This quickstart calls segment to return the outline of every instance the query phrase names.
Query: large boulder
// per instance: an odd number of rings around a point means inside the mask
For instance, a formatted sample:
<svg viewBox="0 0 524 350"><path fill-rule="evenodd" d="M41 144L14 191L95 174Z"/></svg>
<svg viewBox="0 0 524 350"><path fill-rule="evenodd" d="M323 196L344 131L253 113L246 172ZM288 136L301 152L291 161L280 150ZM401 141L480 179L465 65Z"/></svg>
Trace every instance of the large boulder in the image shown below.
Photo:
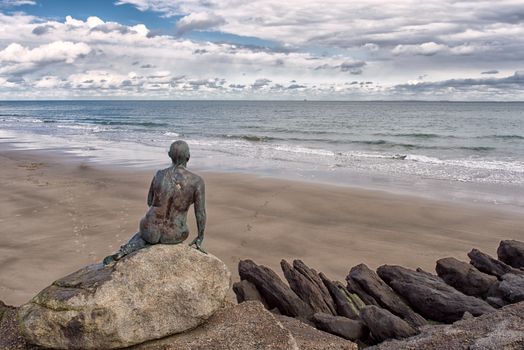
<svg viewBox="0 0 524 350"><path fill-rule="evenodd" d="M371 332L373 339L379 342L389 339L403 339L418 334L418 330L410 325L405 321L390 312L389 311L373 305L367 305L361 311L361 316L364 323L369 329Z"/></svg>
<svg viewBox="0 0 524 350"><path fill-rule="evenodd" d="M478 298L465 295L447 284L440 278L420 270L415 271L399 266L383 265L377 269L377 274L399 294L406 299L413 308L427 319L448 323L454 322L461 319L466 311L474 316L478 316L496 310L486 302Z"/></svg>
<svg viewBox="0 0 524 350"><path fill-rule="evenodd" d="M524 268L524 242L513 240L502 240L497 250L498 259L503 262L515 268Z"/></svg>
<svg viewBox="0 0 524 350"><path fill-rule="evenodd" d="M28 303L20 307L18 314L22 333L30 343L50 348L67 349L105 349L125 347L189 330L201 324L215 313L223 304L230 285L230 273L223 262L212 255L204 254L185 245L155 245L138 251L125 257L114 265L105 267L101 264L87 266L70 275L56 281L37 295Z"/></svg>
<svg viewBox="0 0 524 350"><path fill-rule="evenodd" d="M282 281L276 273L269 268L262 265L258 265L250 259L240 261L238 267L241 280L246 280L254 284L264 300L265 300L271 309L276 308L283 314L287 316L296 317L303 319L308 319L313 313L311 307L296 295L294 291Z"/></svg>
<svg viewBox="0 0 524 350"><path fill-rule="evenodd" d="M359 264L351 269L348 277L360 286L365 292L373 297L382 307L387 309L407 322L414 327L418 327L426 324L426 320L421 316L413 311L374 271L370 269L364 264Z"/></svg>
<svg viewBox="0 0 524 350"><path fill-rule="evenodd" d="M443 279L448 284L467 295L480 297L484 298L487 294L490 287L497 282L497 277L483 273L470 264L463 262L451 257L438 260L436 266L436 271L439 277Z"/></svg>
<svg viewBox="0 0 524 350"><path fill-rule="evenodd" d="M467 254L470 259L470 263L480 271L485 273L491 275L495 276L500 279L503 275L507 273L522 274L524 275L524 271L514 268L501 261L497 260L485 253L484 253L477 249L473 249Z"/></svg>

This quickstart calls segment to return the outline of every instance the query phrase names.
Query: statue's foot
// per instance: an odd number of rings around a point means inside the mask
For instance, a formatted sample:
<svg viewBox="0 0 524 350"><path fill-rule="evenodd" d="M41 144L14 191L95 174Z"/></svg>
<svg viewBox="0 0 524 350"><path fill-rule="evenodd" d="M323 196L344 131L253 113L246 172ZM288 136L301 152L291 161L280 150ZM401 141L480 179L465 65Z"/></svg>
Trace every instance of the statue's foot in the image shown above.
<svg viewBox="0 0 524 350"><path fill-rule="evenodd" d="M104 266L107 266L112 264L119 260L123 257L123 253L122 255L121 252L118 252L118 253L108 256L105 258L104 258L103 262Z"/></svg>

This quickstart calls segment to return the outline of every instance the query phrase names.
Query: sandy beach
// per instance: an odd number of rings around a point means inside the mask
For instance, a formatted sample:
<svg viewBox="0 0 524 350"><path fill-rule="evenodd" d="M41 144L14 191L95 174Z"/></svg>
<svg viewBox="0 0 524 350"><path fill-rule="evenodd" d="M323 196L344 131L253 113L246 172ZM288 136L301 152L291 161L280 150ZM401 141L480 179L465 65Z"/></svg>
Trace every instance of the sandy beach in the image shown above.
<svg viewBox="0 0 524 350"><path fill-rule="evenodd" d="M207 250L225 261L233 273L234 280L239 279L236 271L238 260L248 258L279 271L279 260L298 258L335 279L343 280L351 266L363 262L373 268L385 263L424 268L433 272L437 258L453 256L466 261L466 254L473 246L493 255L500 239L524 239L524 216L494 207L482 207L396 195L384 192L257 177L257 175L201 173L206 182L208 221L204 245ZM47 153L9 150L3 146L0 152L0 299L14 306L23 303L54 280L87 264L98 262L115 250L136 232L139 221L147 208L146 199L149 183L156 169L111 168ZM188 219L193 237L195 233L195 222L192 213Z"/></svg>

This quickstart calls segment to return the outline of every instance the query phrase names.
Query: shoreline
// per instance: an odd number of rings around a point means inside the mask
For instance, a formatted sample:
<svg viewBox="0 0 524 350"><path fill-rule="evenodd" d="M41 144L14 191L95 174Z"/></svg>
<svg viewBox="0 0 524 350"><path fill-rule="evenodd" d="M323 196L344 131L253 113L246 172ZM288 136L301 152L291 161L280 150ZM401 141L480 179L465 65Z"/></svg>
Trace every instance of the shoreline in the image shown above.
<svg viewBox="0 0 524 350"><path fill-rule="evenodd" d="M331 278L343 281L349 267L363 262L372 268L385 264L397 264L413 268L419 267L432 271L437 258L452 256L465 261L467 251L473 246L491 255L501 239L524 239L522 215L493 206L467 205L364 189L271 178L247 174L204 172L200 172L206 182L208 221L204 246L228 265L232 272L234 281L238 280L236 267L239 260L248 258L277 270L280 259L302 259L310 266L324 272ZM146 209L146 194L154 171L108 166L47 151L7 150L2 146L0 150L1 168L0 235L3 241L0 267L0 299L11 304L21 304L54 280L86 264L97 262L115 250L135 233L139 221ZM193 213L187 218L191 233L188 242L196 233Z"/></svg>

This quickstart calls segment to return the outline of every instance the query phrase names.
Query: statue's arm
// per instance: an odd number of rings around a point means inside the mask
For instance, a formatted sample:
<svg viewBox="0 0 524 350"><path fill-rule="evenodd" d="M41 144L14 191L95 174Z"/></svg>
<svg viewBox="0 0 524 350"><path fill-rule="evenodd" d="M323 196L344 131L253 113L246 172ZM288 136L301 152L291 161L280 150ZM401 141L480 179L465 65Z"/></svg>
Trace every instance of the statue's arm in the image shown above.
<svg viewBox="0 0 524 350"><path fill-rule="evenodd" d="M151 182L148 194L147 201L148 206L151 207L153 203L154 198L154 194L155 180L156 176L154 176Z"/></svg>
<svg viewBox="0 0 524 350"><path fill-rule="evenodd" d="M198 238L202 241L204 237L204 233L206 224L206 219L205 196L205 185L203 181L204 180L200 180L198 184L195 192L194 203L194 207L197 224L198 232Z"/></svg>
<svg viewBox="0 0 524 350"><path fill-rule="evenodd" d="M198 232L198 236L190 243L190 247L191 246L195 245L196 249L200 250L202 252L208 254L202 247L202 242L204 238L204 233L206 222L205 196L205 186L203 180L200 179L197 185L194 196L194 207L197 224Z"/></svg>

